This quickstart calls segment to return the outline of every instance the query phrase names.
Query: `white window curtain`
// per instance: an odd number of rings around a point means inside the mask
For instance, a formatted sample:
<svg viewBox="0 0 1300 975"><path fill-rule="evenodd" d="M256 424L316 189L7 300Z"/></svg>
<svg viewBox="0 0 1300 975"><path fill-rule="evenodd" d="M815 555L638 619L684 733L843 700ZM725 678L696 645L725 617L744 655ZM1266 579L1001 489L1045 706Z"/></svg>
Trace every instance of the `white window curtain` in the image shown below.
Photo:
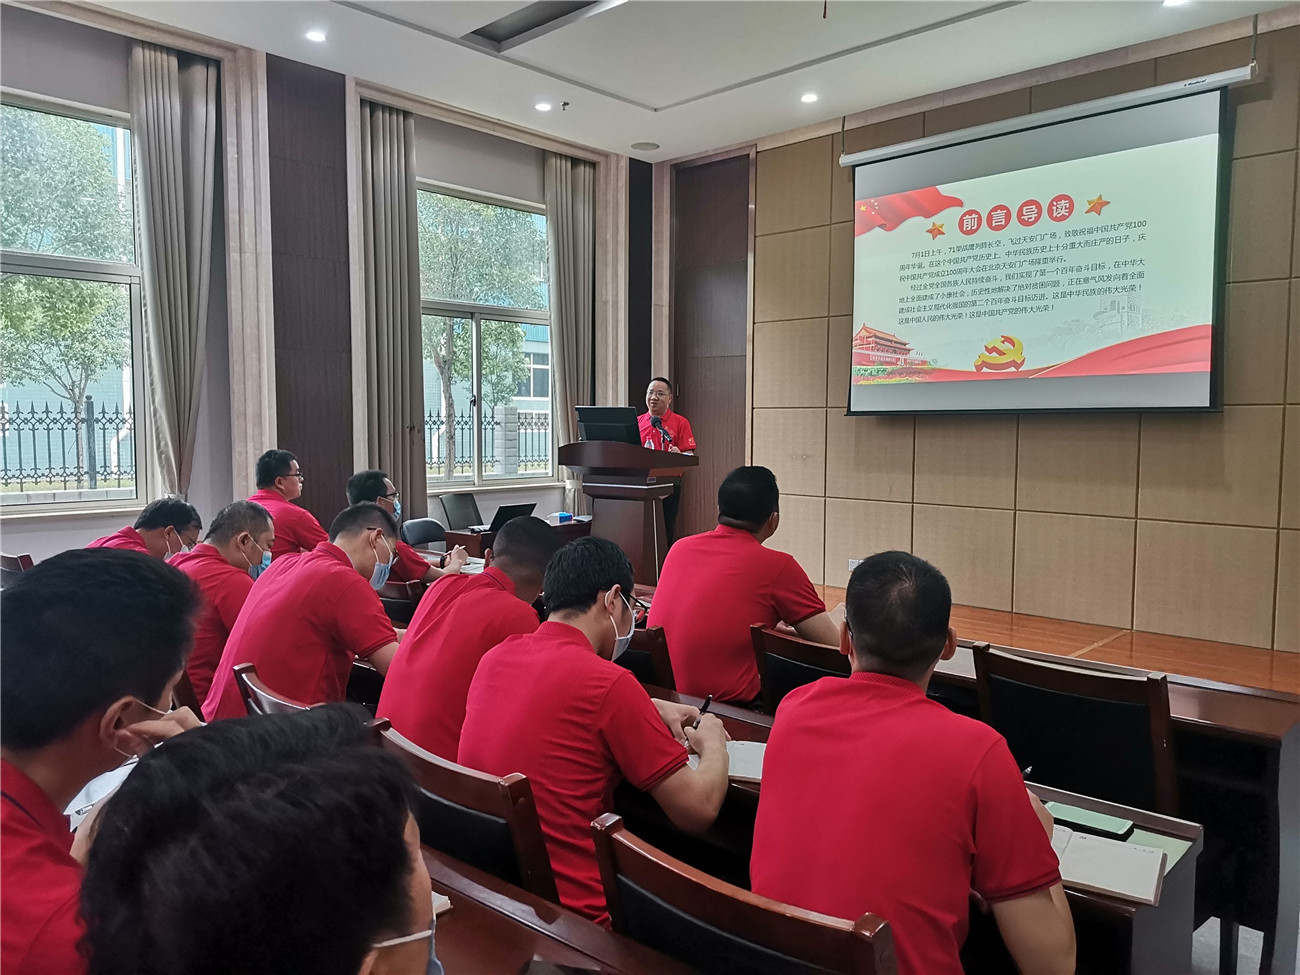
<svg viewBox="0 0 1300 975"><path fill-rule="evenodd" d="M129 73L135 168L143 250L147 356L155 452L165 493L187 495L192 474L209 307L214 190L217 173L219 67L212 60L137 41L133 46Z"/></svg>
<svg viewBox="0 0 1300 975"><path fill-rule="evenodd" d="M561 444L577 440L576 406L593 403L594 254L595 164L548 151L545 156L544 189L548 231L551 331L554 360L554 390L555 430ZM586 510L587 502L581 491L581 480L566 470L565 505L567 511L578 513Z"/></svg>
<svg viewBox="0 0 1300 975"><path fill-rule="evenodd" d="M423 379L414 115L369 101L361 101L361 190L365 301L365 343L368 464L386 472L401 495L406 517L426 517L428 509L423 424Z"/></svg>

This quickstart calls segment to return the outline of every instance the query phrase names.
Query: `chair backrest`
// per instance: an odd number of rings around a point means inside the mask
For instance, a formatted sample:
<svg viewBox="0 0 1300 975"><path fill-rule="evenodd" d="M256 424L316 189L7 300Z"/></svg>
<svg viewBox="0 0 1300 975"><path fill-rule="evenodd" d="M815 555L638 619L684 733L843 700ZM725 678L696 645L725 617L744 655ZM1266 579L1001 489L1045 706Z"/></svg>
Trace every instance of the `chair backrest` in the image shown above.
<svg viewBox="0 0 1300 975"><path fill-rule="evenodd" d="M1060 663L1032 660L978 642L972 647L981 717L1005 737L1013 755L1030 781L1121 804L1172 815L1178 814L1177 788L1166 676L1158 673L1141 676L1093 671Z"/></svg>
<svg viewBox="0 0 1300 975"><path fill-rule="evenodd" d="M555 903L559 903L554 877L528 779L518 772L499 778L455 764L426 751L391 729L382 733L381 746L407 764L421 792L420 807L416 814L423 844L433 847Z"/></svg>
<svg viewBox="0 0 1300 975"><path fill-rule="evenodd" d="M390 580L378 591L381 603L387 615L394 624L403 627L411 622L419 601L427 587L423 581L415 580L408 582L399 582Z"/></svg>
<svg viewBox="0 0 1300 975"><path fill-rule="evenodd" d="M655 685L672 690L676 689L666 639L661 626L634 630L630 644L616 662L632 672L641 683Z"/></svg>
<svg viewBox="0 0 1300 975"><path fill-rule="evenodd" d="M441 500L448 522L449 529L459 530L483 523L474 495L470 493L453 493L441 495Z"/></svg>
<svg viewBox="0 0 1300 975"><path fill-rule="evenodd" d="M17 575L32 568L34 563L30 554L22 554L16 555L0 554L0 588L13 582Z"/></svg>
<svg viewBox="0 0 1300 975"><path fill-rule="evenodd" d="M794 689L827 676L848 676L852 670L849 659L834 648L783 634L775 630L755 624L751 628L751 636L757 665L760 675L762 696L765 709L773 713L783 697Z"/></svg>
<svg viewBox="0 0 1300 975"><path fill-rule="evenodd" d="M445 527L436 519L425 517L402 522L400 529L400 534L403 541L412 546L418 546L436 542L442 542L445 538Z"/></svg>
<svg viewBox="0 0 1300 975"><path fill-rule="evenodd" d="M201 705L191 682L187 671L183 669L172 694L172 704L174 708L187 707L201 720Z"/></svg>
<svg viewBox="0 0 1300 975"><path fill-rule="evenodd" d="M854 922L810 912L763 897L724 882L667 855L631 834L617 815L605 814L592 825L605 895L614 930L706 972L743 972L755 975L846 973L853 975L890 975L897 971L892 934L885 920L868 913Z"/></svg>
<svg viewBox="0 0 1300 975"><path fill-rule="evenodd" d="M235 665L233 669L235 680L248 715L292 713L310 708L309 704L297 701L272 691L257 676L255 665L248 663Z"/></svg>

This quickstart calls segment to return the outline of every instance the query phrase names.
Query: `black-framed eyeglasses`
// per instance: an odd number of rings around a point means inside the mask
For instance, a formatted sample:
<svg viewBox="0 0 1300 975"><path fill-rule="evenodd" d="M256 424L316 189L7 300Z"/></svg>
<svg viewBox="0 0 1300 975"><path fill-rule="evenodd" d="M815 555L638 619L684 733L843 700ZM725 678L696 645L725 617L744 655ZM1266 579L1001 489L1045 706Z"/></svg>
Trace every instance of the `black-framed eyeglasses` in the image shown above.
<svg viewBox="0 0 1300 975"><path fill-rule="evenodd" d="M296 471L292 471L283 476L291 477L295 477L301 480L304 476L304 472L301 468Z"/></svg>
<svg viewBox="0 0 1300 975"><path fill-rule="evenodd" d="M400 492L395 490L393 493L382 494L378 497L389 499L395 499L400 497Z"/></svg>

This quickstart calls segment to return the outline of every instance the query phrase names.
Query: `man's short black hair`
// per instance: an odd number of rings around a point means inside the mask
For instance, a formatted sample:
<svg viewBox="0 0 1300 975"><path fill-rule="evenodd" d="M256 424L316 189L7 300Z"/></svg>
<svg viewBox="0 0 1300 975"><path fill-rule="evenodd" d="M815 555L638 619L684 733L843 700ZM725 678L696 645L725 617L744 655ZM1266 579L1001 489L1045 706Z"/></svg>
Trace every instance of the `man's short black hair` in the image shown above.
<svg viewBox="0 0 1300 975"><path fill-rule="evenodd" d="M511 519L497 532L492 547L494 564L501 564L503 571L514 569L520 571L530 577L542 578L551 559L561 546L561 540L556 529L541 519L530 516Z"/></svg>
<svg viewBox="0 0 1300 975"><path fill-rule="evenodd" d="M375 502L380 497L386 494L385 481L387 477L386 473L380 470L364 470L355 474L348 480L346 490L349 505L361 502Z"/></svg>
<svg viewBox="0 0 1300 975"><path fill-rule="evenodd" d="M560 548L551 559L546 568L543 585L545 608L548 614L570 609L582 612L594 605L600 593L618 584L624 593L631 597L634 582L633 569L625 553L613 542L607 539L589 536L574 540Z"/></svg>
<svg viewBox="0 0 1300 975"><path fill-rule="evenodd" d="M773 473L764 466L743 466L734 469L724 478L718 489L718 505L719 519L736 526L757 530L779 509L779 490Z"/></svg>
<svg viewBox="0 0 1300 975"><path fill-rule="evenodd" d="M256 484L259 489L273 487L276 478L290 475L292 463L297 459L295 455L287 450L277 449L270 449L263 453L257 460L255 470Z"/></svg>
<svg viewBox="0 0 1300 975"><path fill-rule="evenodd" d="M147 504L135 521L134 526L135 530L173 527L178 533L192 529L202 530L202 524L200 515L194 506L180 498L164 497Z"/></svg>
<svg viewBox="0 0 1300 975"><path fill-rule="evenodd" d="M296 713L216 722L181 735L146 754L98 819L81 894L91 974L258 975L269 972L303 971L319 975L355 975L374 942L411 933L411 859L403 836L415 792L405 765L370 744L369 716L359 705L331 704Z"/></svg>
<svg viewBox="0 0 1300 975"><path fill-rule="evenodd" d="M0 744L15 750L42 748L68 735L84 720L123 696L132 696L153 705L183 665L192 643L193 618L199 606L199 594L188 576L160 560L138 552L106 549L64 551L22 573L0 593L0 671Z"/></svg>
<svg viewBox="0 0 1300 975"><path fill-rule="evenodd" d="M931 564L909 553L897 551L877 553L862 561L852 572L846 592L846 619L856 660L870 670L914 680L920 678L940 657L947 638L952 602L950 586L942 573Z"/></svg>
<svg viewBox="0 0 1300 975"><path fill-rule="evenodd" d="M666 385L671 393L673 388L672 384L668 378L661 376L655 376L649 381L648 385L652 384L655 382L661 382Z"/></svg>
<svg viewBox="0 0 1300 975"><path fill-rule="evenodd" d="M218 512L211 525L206 540L224 545L245 531L255 535L265 530L272 522L272 517L266 509L256 502L240 500L227 505Z"/></svg>
<svg viewBox="0 0 1300 975"><path fill-rule="evenodd" d="M373 502L362 502L343 509L332 522L329 531L329 540L333 543L340 535L350 535L376 528L382 529L386 536L395 540L398 536L398 525L392 515Z"/></svg>

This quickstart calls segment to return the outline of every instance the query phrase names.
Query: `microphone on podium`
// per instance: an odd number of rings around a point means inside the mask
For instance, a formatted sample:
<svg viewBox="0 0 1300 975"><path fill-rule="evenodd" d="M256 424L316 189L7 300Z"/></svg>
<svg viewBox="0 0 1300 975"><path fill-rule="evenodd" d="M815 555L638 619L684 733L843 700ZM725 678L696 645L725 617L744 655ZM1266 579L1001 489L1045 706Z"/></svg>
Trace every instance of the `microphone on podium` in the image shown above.
<svg viewBox="0 0 1300 975"><path fill-rule="evenodd" d="M652 426L660 433L662 440L666 443L672 443L673 439L664 426L661 418L657 416L652 416L650 421Z"/></svg>

